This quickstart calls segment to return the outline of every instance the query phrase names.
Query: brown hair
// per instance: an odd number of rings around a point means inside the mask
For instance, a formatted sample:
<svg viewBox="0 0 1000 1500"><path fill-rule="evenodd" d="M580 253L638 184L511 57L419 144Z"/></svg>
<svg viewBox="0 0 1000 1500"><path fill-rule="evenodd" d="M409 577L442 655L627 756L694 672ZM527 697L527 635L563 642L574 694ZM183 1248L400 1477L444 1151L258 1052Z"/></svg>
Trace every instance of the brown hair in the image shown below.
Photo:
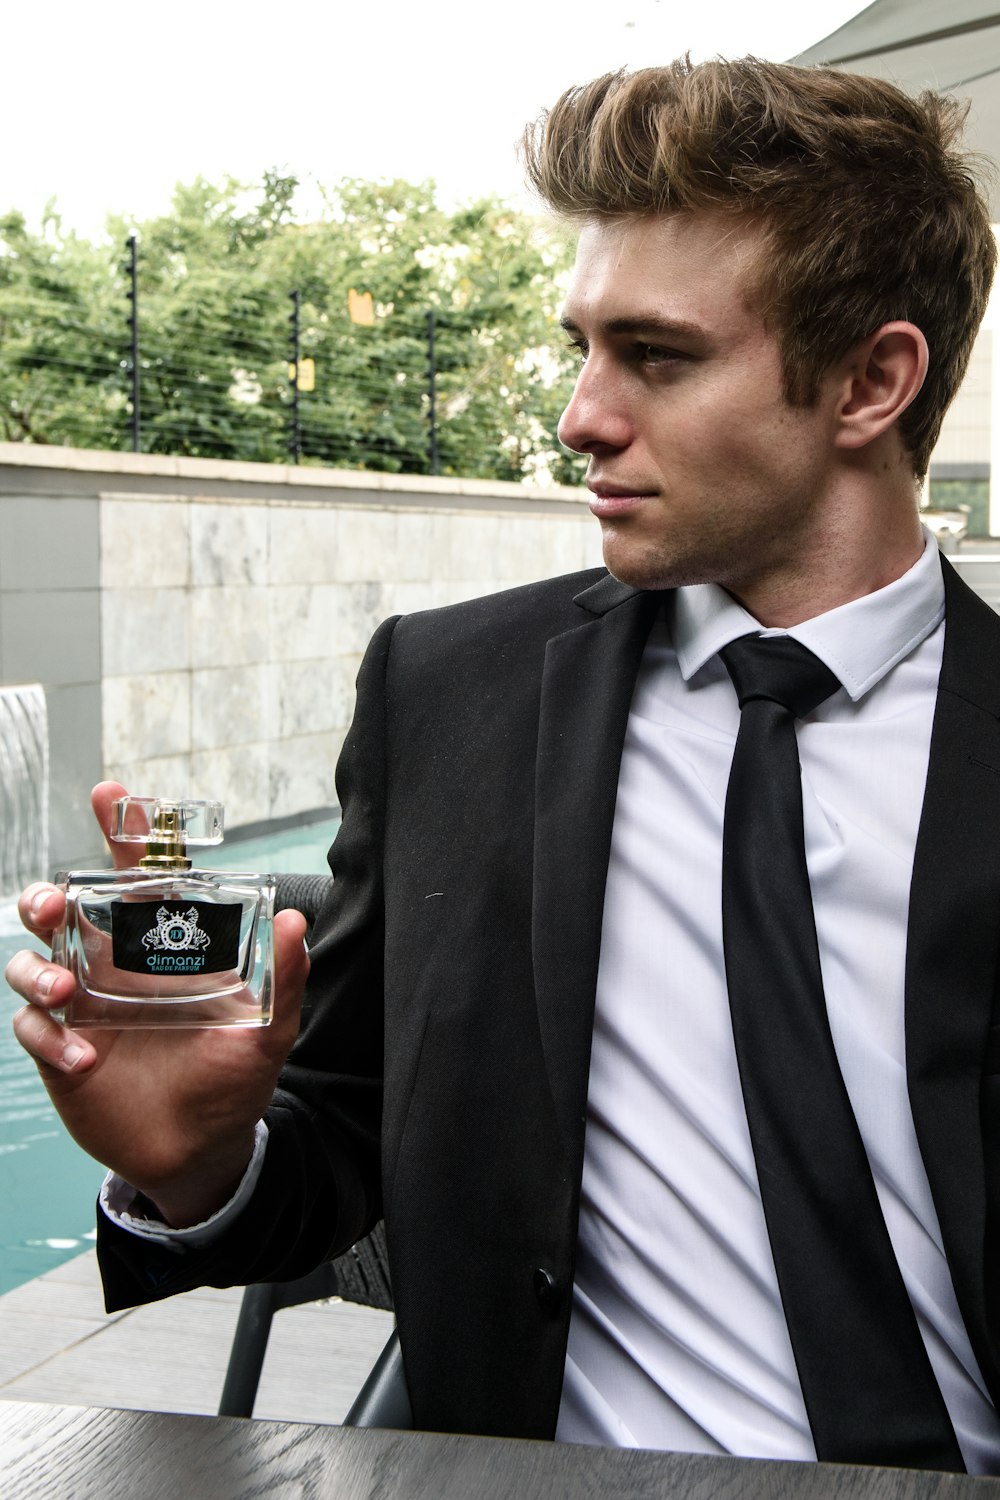
<svg viewBox="0 0 1000 1500"><path fill-rule="evenodd" d="M787 400L811 405L826 369L887 321L904 318L920 327L930 345L930 368L923 388L897 424L918 478L924 475L944 415L964 374L994 274L996 247L985 203L959 145L966 109L954 100L928 92L915 100L882 80L818 68L798 68L750 58L693 64L687 59L633 73L614 72L563 94L552 110L524 132L523 151L530 181L555 212L576 220L712 209L744 214L760 223L767 239L760 284L750 290L780 341Z"/></svg>

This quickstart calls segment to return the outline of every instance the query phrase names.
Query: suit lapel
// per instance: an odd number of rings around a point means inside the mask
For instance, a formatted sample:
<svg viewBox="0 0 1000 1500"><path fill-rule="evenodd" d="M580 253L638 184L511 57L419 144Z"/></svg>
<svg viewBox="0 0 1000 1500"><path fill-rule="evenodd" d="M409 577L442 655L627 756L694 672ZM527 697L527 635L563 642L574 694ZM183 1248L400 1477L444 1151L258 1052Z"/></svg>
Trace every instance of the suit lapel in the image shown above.
<svg viewBox="0 0 1000 1500"><path fill-rule="evenodd" d="M644 646L664 595L638 592L607 577L575 600L590 615L578 627L548 641L542 685L536 775L532 956L542 1041L551 1090L564 1141L573 1156L582 1148L604 896L621 756L633 689Z"/></svg>
<svg viewBox="0 0 1000 1500"><path fill-rule="evenodd" d="M1000 915L1000 704L1000 622L944 562L946 593L946 634L927 781L913 868L908 928L906 976L907 1071L915 1125L960 1306L985 1378L998 1396L997 1359L987 1337L987 1308L983 1275L986 1208L980 1101L983 1056L992 1015Z"/></svg>

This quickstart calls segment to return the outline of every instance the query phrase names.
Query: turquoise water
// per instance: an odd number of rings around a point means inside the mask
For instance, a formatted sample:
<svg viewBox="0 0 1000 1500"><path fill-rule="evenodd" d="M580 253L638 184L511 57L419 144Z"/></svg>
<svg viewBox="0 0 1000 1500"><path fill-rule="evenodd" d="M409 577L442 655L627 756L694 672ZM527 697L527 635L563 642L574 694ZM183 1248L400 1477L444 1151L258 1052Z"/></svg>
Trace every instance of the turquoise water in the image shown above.
<svg viewBox="0 0 1000 1500"><path fill-rule="evenodd" d="M63 1129L32 1063L14 1039L9 1022L19 1002L0 977L0 1259L0 1295L86 1249L94 1237L94 1202L105 1172L73 1142ZM231 839L220 849L209 851L198 862L218 868L283 872L325 872L326 854L336 828L336 822L326 821L246 840ZM0 976L12 954L29 943L18 921L14 902L0 902Z"/></svg>

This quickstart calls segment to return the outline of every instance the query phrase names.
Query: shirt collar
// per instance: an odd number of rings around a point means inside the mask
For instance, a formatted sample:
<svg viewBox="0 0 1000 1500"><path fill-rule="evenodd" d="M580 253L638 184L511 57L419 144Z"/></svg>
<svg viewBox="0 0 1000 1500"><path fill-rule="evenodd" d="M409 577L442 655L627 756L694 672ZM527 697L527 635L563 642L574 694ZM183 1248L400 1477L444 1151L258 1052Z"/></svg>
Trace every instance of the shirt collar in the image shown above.
<svg viewBox="0 0 1000 1500"><path fill-rule="evenodd" d="M852 700L857 701L936 628L944 616L944 587L938 545L925 529L924 551L909 571L885 587L785 630L764 628L720 586L713 584L683 586L676 591L672 634L682 678L687 681L732 640L751 632L773 635L788 634L805 645L835 673Z"/></svg>

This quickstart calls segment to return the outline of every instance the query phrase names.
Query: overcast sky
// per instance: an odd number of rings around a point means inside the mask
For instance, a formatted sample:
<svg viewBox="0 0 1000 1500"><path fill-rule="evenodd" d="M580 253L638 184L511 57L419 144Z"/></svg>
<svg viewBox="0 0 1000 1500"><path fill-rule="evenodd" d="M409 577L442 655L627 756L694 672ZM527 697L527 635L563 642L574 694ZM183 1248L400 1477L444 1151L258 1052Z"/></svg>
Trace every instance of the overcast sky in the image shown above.
<svg viewBox="0 0 1000 1500"><path fill-rule="evenodd" d="M517 200L522 188L514 147L521 128L566 87L616 66L661 62L689 49L695 57L749 53L783 60L828 34L864 6L857 0L768 0L759 9L743 0L506 0L364 0L349 9L333 0L266 5L257 0L173 0L155 5L114 0L36 0L7 8L0 39L0 212L19 207L36 228L46 201L54 196L67 226L98 235L110 210L141 218L166 210L174 183L197 176L258 180L266 168L280 165L305 180L334 185L343 177L435 179L446 206L490 191Z"/></svg>

